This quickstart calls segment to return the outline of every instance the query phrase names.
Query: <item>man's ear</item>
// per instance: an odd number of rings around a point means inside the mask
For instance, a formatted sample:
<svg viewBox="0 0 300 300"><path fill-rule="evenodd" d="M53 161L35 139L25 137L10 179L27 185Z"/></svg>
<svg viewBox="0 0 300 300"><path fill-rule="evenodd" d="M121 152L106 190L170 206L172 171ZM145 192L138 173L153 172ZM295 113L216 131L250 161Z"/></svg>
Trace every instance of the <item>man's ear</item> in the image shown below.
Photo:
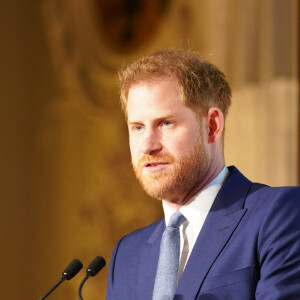
<svg viewBox="0 0 300 300"><path fill-rule="evenodd" d="M207 129L208 143L214 143L220 139L222 135L224 128L224 116L221 110L215 107L211 107L207 112L206 115Z"/></svg>

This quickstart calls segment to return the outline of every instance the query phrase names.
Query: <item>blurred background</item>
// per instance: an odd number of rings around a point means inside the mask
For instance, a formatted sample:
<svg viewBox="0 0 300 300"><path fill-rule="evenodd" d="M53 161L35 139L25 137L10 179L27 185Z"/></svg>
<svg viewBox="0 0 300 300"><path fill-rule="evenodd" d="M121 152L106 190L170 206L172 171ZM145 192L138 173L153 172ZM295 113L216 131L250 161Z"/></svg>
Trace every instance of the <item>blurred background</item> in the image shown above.
<svg viewBox="0 0 300 300"><path fill-rule="evenodd" d="M1 236L0 261L1 299L38 299L59 279L64 268L74 258L80 259L86 267L96 255L104 256L108 262L115 243L123 235L139 227L146 225L162 216L161 203L145 195L135 179L130 164L126 125L119 104L116 72L121 66L158 49L171 47L196 50L226 73L233 90L233 105L226 124L225 154L227 165L235 164L249 179L273 185L299 185L299 80L298 76L299 56L299 4L296 0L56 0L0 1L0 154L0 232ZM83 290L83 297L90 300L105 299L108 266L101 273L88 281ZM77 299L77 287L86 273L82 271L72 281L64 283L49 299Z"/></svg>

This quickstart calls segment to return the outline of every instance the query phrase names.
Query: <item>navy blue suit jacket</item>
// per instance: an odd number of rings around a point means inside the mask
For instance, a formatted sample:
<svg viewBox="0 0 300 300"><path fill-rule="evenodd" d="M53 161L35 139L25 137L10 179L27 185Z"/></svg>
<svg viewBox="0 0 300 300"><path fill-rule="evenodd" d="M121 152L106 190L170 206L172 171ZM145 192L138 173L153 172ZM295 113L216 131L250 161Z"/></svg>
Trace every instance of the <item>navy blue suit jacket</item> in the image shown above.
<svg viewBox="0 0 300 300"><path fill-rule="evenodd" d="M230 174L219 192L207 217L183 273L174 298L178 300L203 299L242 300L259 299L263 300L300 299L300 187L289 187L273 188L263 185L250 182L236 168L230 167ZM165 227L164 219L134 232L122 238L116 246L112 254L107 291L107 300L124 300L139 299L151 300L159 253L160 240Z"/></svg>

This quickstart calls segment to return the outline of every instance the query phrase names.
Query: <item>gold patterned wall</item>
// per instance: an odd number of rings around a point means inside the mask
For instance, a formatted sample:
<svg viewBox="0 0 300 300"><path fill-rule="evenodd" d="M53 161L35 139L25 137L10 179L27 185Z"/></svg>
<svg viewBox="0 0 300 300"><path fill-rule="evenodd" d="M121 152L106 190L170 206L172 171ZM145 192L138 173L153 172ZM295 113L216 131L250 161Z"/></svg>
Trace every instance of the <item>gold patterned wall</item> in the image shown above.
<svg viewBox="0 0 300 300"><path fill-rule="evenodd" d="M6 299L37 299L60 278L61 272L73 258L80 258L85 266L97 255L103 255L108 262L114 245L121 236L162 216L161 206L159 202L146 196L137 183L131 170L126 127L118 102L118 90L116 84L116 72L119 67L141 55L161 48L172 47L197 50L225 71L233 88L233 105L227 121L225 154L228 165L235 164L252 180L265 182L272 185L299 184L299 87L297 75L298 56L298 0L202 0L117 0L113 1L97 0L39 0L23 1L19 0L0 3L0 48L1 66L0 70L1 124L0 170L1 174L0 192L1 200L0 215L1 251L1 296ZM87 282L82 293L85 299L104 299L108 266L101 273ZM82 270L72 281L64 283L53 295L53 299L76 299L78 285L85 274Z"/></svg>

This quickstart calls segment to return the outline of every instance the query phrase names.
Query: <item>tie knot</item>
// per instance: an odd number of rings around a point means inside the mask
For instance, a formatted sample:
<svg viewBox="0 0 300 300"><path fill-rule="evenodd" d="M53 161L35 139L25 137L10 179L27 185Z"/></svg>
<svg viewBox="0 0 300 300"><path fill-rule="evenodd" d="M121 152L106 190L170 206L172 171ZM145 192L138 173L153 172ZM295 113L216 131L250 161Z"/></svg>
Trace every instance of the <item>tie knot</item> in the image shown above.
<svg viewBox="0 0 300 300"><path fill-rule="evenodd" d="M182 212L178 211L174 213L171 216L167 227L179 228L180 226L186 219L181 213Z"/></svg>

